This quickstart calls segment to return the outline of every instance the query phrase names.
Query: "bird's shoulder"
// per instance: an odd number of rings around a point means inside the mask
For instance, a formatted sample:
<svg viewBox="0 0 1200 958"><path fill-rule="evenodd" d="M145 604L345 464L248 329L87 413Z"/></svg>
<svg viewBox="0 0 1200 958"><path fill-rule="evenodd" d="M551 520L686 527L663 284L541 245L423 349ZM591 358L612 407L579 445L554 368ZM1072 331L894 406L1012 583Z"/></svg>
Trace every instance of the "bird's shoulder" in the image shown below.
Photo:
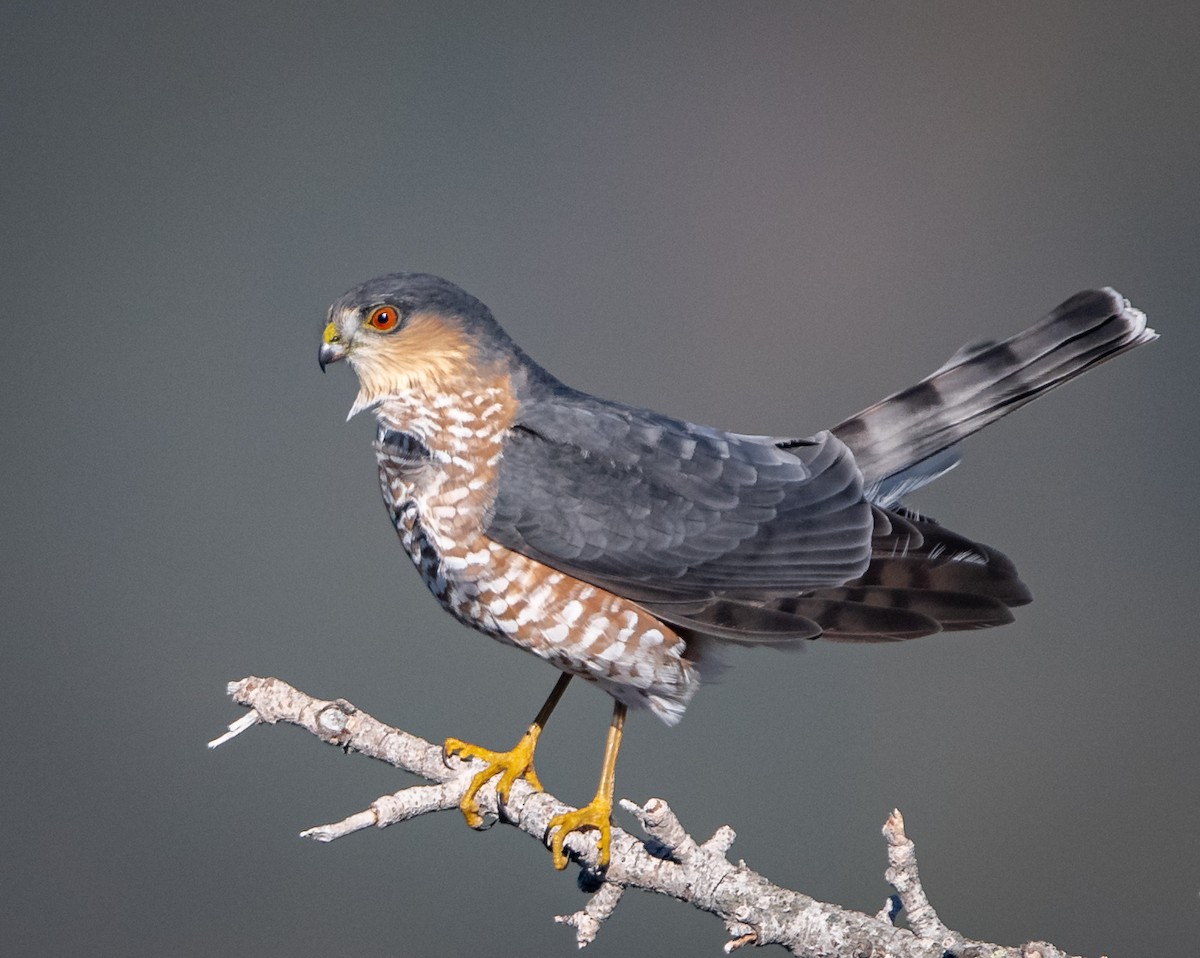
<svg viewBox="0 0 1200 958"><path fill-rule="evenodd" d="M617 468L653 469L656 464L673 463L675 469L714 478L714 473L728 471L730 480L752 481L760 471L777 474L781 480L799 481L811 474L801 450L822 444L824 436L803 439L746 434L698 424L651 410L592 395L572 388L545 374L522 381L515 390L517 406L509 440L526 449L557 447L564 456L585 459L595 456Z"/></svg>
<svg viewBox="0 0 1200 958"><path fill-rule="evenodd" d="M525 389L503 447L495 498L489 511L486 534L501 543L556 568L613 585L626 596L631 582L695 594L737 587L775 589L844 579L865 559L871 519L862 497L861 480L848 449L827 432L806 440L786 440L723 431L582 393L559 384L542 382ZM847 531L854 542L846 555Z"/></svg>

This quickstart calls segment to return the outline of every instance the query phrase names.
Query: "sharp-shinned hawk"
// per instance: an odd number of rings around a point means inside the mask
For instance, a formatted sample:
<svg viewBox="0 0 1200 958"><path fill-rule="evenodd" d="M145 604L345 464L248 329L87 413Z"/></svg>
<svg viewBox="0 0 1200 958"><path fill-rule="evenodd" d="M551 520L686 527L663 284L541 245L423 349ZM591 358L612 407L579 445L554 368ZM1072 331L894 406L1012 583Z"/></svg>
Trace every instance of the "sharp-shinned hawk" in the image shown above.
<svg viewBox="0 0 1200 958"><path fill-rule="evenodd" d="M484 304L449 282L428 274L395 273L356 286L331 306L319 354L320 365L347 359L361 383L351 414L370 410L378 421L376 453L383 496L402 543L440 604L463 624L545 659L563 672L542 710L512 751L494 752L450 738L445 752L485 760L460 805L469 824L481 824L476 792L493 777L501 803L518 776L540 788L532 763L537 738L572 675L594 682L615 699L599 788L590 805L552 820L549 831L556 867L566 866L563 840L572 830L597 829L600 866L608 861L614 766L627 706L647 708L670 725L679 721L717 644L790 644L820 637L848 641L889 641L1004 624L1030 596L1009 559L902 505L901 498L954 466L960 440L1053 387L1156 336L1142 315L1111 288L1078 293L1029 329L1003 342L967 346L927 379L808 439L744 435L698 425L573 390L536 364L503 331Z"/></svg>

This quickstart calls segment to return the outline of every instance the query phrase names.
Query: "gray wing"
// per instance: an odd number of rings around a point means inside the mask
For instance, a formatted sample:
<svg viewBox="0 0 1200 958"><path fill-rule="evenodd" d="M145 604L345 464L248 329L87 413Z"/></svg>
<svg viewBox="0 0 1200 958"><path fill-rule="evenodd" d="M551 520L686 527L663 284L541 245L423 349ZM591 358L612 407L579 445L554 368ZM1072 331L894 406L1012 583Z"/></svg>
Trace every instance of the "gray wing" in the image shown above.
<svg viewBox="0 0 1200 958"><path fill-rule="evenodd" d="M488 537L546 564L638 602L671 622L693 624L711 634L756 632L791 638L820 634L820 627L801 617L763 607L760 600L843 584L863 574L871 557L872 507L863 499L861 477L846 446L827 432L807 440L781 441L722 432L583 395L554 383L523 403L517 422L506 439L500 464L498 491L486 530Z"/></svg>
<svg viewBox="0 0 1200 958"><path fill-rule="evenodd" d="M806 440L778 440L722 432L589 397L555 384L525 403L504 446L497 493L486 530L491 538L518 552L636 602L683 633L748 645L824 637L850 641L890 641L950 630L981 628L1012 620L1008 607L1028 601L1028 594L1006 557L906 510L886 509L864 500L860 473L845 445L827 432Z"/></svg>
<svg viewBox="0 0 1200 958"><path fill-rule="evenodd" d="M904 639L943 630L983 628L1011 620L1010 608L1030 600L1009 559L899 506L900 498L955 466L959 441L1008 412L1106 360L1156 337L1143 316L1110 288L1078 293L1033 327L1007 341L967 346L930 377L809 440L782 441L720 432L576 393L531 364L517 424L506 442L489 536L515 550L637 602L684 632L750 643L816 637L861 641Z"/></svg>

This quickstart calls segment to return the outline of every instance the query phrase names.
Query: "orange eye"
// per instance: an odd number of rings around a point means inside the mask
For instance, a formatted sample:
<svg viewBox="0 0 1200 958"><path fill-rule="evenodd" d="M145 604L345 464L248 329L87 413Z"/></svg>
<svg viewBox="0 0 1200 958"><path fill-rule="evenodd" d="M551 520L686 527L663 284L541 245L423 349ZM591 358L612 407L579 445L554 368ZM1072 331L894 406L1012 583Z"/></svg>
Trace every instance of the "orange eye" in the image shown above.
<svg viewBox="0 0 1200 958"><path fill-rule="evenodd" d="M398 325L399 319L398 311L394 306L382 305L372 308L367 317L367 323L377 330L386 332L394 329Z"/></svg>

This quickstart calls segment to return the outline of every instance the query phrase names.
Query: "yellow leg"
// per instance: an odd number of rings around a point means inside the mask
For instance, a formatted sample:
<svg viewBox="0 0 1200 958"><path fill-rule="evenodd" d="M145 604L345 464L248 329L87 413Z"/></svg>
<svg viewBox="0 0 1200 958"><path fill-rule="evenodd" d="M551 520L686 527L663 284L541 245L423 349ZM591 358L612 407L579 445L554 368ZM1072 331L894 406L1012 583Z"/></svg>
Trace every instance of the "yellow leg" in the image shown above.
<svg viewBox="0 0 1200 958"><path fill-rule="evenodd" d="M610 818L613 800L615 768L627 709L625 704L618 702L614 704L614 710L607 737L599 784L594 798L588 805L575 811L556 816L548 823L547 833L557 830L551 841L551 850L555 867L561 870L566 867L568 860L563 848L565 837L572 832L591 828L599 830L598 847L598 868L605 868L609 861L611 834Z"/></svg>
<svg viewBox="0 0 1200 958"><path fill-rule="evenodd" d="M475 797L480 789L493 778L500 776L495 789L500 803L507 802L510 787L517 778L523 777L538 791L543 790L533 767L533 755L541 732L571 679L571 675L563 673L533 722L512 750L498 753L451 737L443 743L443 753L446 759L453 755L484 760L488 765L475 776L460 801L460 809L468 825L478 829L484 822Z"/></svg>

